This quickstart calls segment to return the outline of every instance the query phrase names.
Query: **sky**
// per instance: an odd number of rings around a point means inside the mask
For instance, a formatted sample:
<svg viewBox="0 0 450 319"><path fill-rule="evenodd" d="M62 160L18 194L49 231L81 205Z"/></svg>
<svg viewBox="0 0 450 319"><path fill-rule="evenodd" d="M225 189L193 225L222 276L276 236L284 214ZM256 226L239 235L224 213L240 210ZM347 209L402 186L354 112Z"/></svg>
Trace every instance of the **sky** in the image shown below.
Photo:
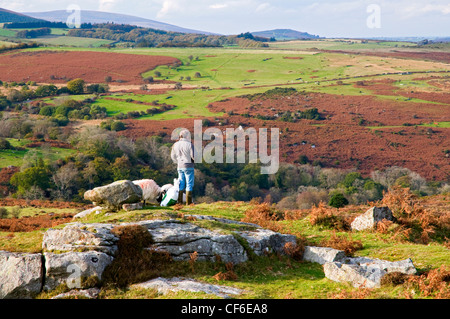
<svg viewBox="0 0 450 319"><path fill-rule="evenodd" d="M435 37L450 37L450 0L444 0L336 0L325 0L321 1L307 0L0 0L0 7L19 12L37 12L57 10L65 10L71 5L77 5L83 10L92 10L126 14L171 24L186 28L212 32L226 35L274 29L292 29L325 37Z"/></svg>

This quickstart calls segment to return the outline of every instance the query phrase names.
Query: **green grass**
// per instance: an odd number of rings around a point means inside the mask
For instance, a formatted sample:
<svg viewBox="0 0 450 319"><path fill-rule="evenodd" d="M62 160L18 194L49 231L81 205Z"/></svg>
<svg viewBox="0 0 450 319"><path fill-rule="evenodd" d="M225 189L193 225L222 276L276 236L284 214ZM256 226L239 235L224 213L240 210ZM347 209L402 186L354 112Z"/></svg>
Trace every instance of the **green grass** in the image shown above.
<svg viewBox="0 0 450 319"><path fill-rule="evenodd" d="M446 128L450 128L450 122L435 122L431 123L426 123L414 125L415 126L427 127ZM391 126L367 126L365 127L374 130L381 129L400 128L404 128L408 126L400 125L393 125Z"/></svg>
<svg viewBox="0 0 450 319"><path fill-rule="evenodd" d="M108 115L111 116L120 112L125 113L132 111L143 111L156 106L138 104L130 102L126 102L125 100L130 98L136 101L140 101L149 103L156 100L161 104L164 103L177 106L176 108L153 116L147 115L139 118L142 119L167 120L180 118L197 117L221 116L224 114L211 112L207 109L207 105L212 102L223 99L225 95L223 91L182 90L178 92L172 91L170 93L157 95L138 95L134 94L114 95L114 97L123 100L123 101L111 100L103 98L98 99L95 104L107 108Z"/></svg>
<svg viewBox="0 0 450 319"><path fill-rule="evenodd" d="M18 209L19 213L17 217L32 216L40 215L49 213L58 214L72 213L76 213L80 210L78 209L72 209L68 208L63 209L59 208L49 208L31 207L5 206L1 206L4 207L8 212L8 218L12 218L11 213L14 209Z"/></svg>
<svg viewBox="0 0 450 319"><path fill-rule="evenodd" d="M14 38L16 34L17 29L16 31L10 29L6 29L0 28L0 36L5 37L9 37Z"/></svg>
<svg viewBox="0 0 450 319"><path fill-rule="evenodd" d="M429 123L421 124L420 126L430 127L445 128L450 128L450 123L448 120L447 122L443 122Z"/></svg>
<svg viewBox="0 0 450 319"><path fill-rule="evenodd" d="M45 230L36 230L38 231L26 232L14 232L12 237L10 232L4 232L0 231L0 250L16 252L20 252L33 253L41 252L42 248L41 244L43 236Z"/></svg>
<svg viewBox="0 0 450 319"><path fill-rule="evenodd" d="M71 149L67 149L61 148L51 147L48 153L43 151L42 148L27 148L24 150L0 150L0 168L10 166L21 166L23 162L23 159L26 154L31 151L35 151L38 156L45 158L52 162L58 159L64 158L75 153L76 151ZM16 139L8 138L7 140L15 147L23 147L27 144L31 142L31 140L23 139L20 140Z"/></svg>
<svg viewBox="0 0 450 319"><path fill-rule="evenodd" d="M53 31L51 36L41 37L34 39L36 42L41 43L52 46L52 45L61 46L71 46L78 47L95 48L104 45L112 43L114 41L100 39L90 38L73 37L67 36L58 36L58 33L53 33ZM56 30L61 30L60 28Z"/></svg>
<svg viewBox="0 0 450 319"><path fill-rule="evenodd" d="M293 49L302 50L311 49L318 48L316 49L335 50L373 50L389 48L414 47L416 46L416 43L407 42L391 41L375 42L377 41L369 41L366 43L362 43L358 40L348 39L323 39L321 40L296 40L280 42L270 42L269 45L271 48L286 49Z"/></svg>
<svg viewBox="0 0 450 319"><path fill-rule="evenodd" d="M408 98L403 96L397 95L375 95L377 99L384 100L389 100L402 102L417 103L435 104L440 105L450 105L450 103L444 104L446 103L431 101L415 98Z"/></svg>
<svg viewBox="0 0 450 319"><path fill-rule="evenodd" d="M6 47L10 46L15 45L15 43L7 41L1 41L0 39L0 47L2 46L6 46Z"/></svg>
<svg viewBox="0 0 450 319"><path fill-rule="evenodd" d="M155 70L161 72L163 78L174 81L179 81L184 84L189 85L207 86L211 88L229 87L236 88L241 88L247 86L282 84L296 81L304 70L313 67L317 65L317 60L310 56L305 56L303 60L291 60L283 59L282 54L277 53L273 54L259 51L237 52L228 53L225 48L220 52L212 51L210 55L204 53L200 55L198 61L194 60L190 62L190 65L183 65L175 70L165 66L160 66ZM153 70L143 74L144 77L155 75ZM195 78L196 71L201 74L201 78ZM186 64L188 61L182 57L183 62ZM191 77L190 81L186 80L187 77Z"/></svg>

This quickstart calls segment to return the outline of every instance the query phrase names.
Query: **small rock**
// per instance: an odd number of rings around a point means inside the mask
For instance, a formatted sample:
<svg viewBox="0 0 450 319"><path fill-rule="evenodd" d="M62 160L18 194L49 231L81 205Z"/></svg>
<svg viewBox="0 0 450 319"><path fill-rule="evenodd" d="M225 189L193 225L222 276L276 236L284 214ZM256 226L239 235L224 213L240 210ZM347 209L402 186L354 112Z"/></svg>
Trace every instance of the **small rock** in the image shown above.
<svg viewBox="0 0 450 319"><path fill-rule="evenodd" d="M387 207L372 207L363 214L355 218L351 225L352 230L356 230L359 231L376 227L376 224L384 219L391 221L395 220L390 209Z"/></svg>
<svg viewBox="0 0 450 319"><path fill-rule="evenodd" d="M238 295L243 292L242 290L235 288L204 283L199 282L189 278L180 278L176 277L168 279L166 278L158 277L158 278L142 283L132 285L131 288L135 288L156 289L158 293L165 294L172 291L175 292L181 291L198 292L203 292L208 294L212 294L224 298L229 298Z"/></svg>
<svg viewBox="0 0 450 319"><path fill-rule="evenodd" d="M122 208L126 211L131 211L143 209L143 204L144 203L140 202L139 203L125 204L122 205Z"/></svg>
<svg viewBox="0 0 450 319"><path fill-rule="evenodd" d="M314 262L318 263L322 265L327 262L342 261L346 256L344 251L339 250L327 247L306 246L303 255L303 260L310 262Z"/></svg>
<svg viewBox="0 0 450 319"><path fill-rule="evenodd" d="M81 298L92 299L97 299L98 296L100 292L100 288L88 288L90 289L78 290L75 289L65 293L63 293L51 298L52 299L62 299L73 298L77 299L81 297Z"/></svg>
<svg viewBox="0 0 450 319"><path fill-rule="evenodd" d="M83 211L75 215L73 218L76 219L85 217L93 213L95 213L97 214L102 211L103 208L100 206L96 206L96 207L89 209Z"/></svg>
<svg viewBox="0 0 450 319"><path fill-rule="evenodd" d="M271 252L284 253L284 248L286 243L290 242L296 245L296 237L293 235L289 235L277 233L267 229L257 229L254 231L247 231L235 232L240 236L244 238L255 253L260 256L267 252Z"/></svg>

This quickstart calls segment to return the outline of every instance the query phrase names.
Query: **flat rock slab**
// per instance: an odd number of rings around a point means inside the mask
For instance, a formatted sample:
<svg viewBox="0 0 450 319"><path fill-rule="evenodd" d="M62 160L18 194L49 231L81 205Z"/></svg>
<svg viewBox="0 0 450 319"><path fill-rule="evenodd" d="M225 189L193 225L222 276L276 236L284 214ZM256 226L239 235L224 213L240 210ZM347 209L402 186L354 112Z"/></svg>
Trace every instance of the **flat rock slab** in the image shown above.
<svg viewBox="0 0 450 319"><path fill-rule="evenodd" d="M247 252L237 239L239 236L247 241L250 248L258 255L262 255L266 252L273 252L284 253L284 248L287 242L296 243L296 236L281 234L265 229L253 224L247 224L225 219L211 218L211 220L227 224L234 223L256 229L249 231L236 231L231 234L222 232L216 229L207 229L194 224L174 219L164 220L148 220L131 223L123 223L119 226L140 225L148 229L154 241L152 248L169 252L174 260L190 260L192 254L197 252L197 260L210 261L214 262L218 256L224 262L230 262L235 264L244 262L248 260ZM98 251L114 257L118 251L117 244L119 238L112 234L110 230L119 225L95 223L84 223L74 222L61 229L49 229L44 235L42 245L44 252L52 252L56 253L69 252Z"/></svg>
<svg viewBox="0 0 450 319"><path fill-rule="evenodd" d="M212 294L218 296L222 298L229 298L241 294L243 291L239 289L225 286L222 286L204 283L188 278L181 278L175 277L167 279L167 278L158 277L158 278L145 282L132 285L130 288L135 288L154 289L158 291L158 293L165 294L169 292L187 291L190 292L203 292L207 294Z"/></svg>
<svg viewBox="0 0 450 319"><path fill-rule="evenodd" d="M198 260L215 261L217 256L220 256L221 260L225 262L239 263L247 261L248 257L244 249L232 234L223 234L217 231L206 229L190 223L184 223L174 220L152 220L138 223L148 229L153 238L156 248L170 253L174 260L189 260L192 253L197 252Z"/></svg>

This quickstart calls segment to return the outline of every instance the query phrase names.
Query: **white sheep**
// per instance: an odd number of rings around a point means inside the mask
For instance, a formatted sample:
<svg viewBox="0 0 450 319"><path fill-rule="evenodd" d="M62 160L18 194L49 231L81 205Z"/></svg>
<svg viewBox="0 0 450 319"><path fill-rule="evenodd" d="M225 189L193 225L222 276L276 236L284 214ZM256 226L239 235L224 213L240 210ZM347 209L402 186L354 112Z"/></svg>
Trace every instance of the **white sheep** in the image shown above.
<svg viewBox="0 0 450 319"><path fill-rule="evenodd" d="M143 193L143 196L144 206L146 202L152 203L156 203L158 198L162 192L161 186L160 188L155 181L151 179L141 179L143 180L139 180L133 181L133 183L141 188Z"/></svg>

